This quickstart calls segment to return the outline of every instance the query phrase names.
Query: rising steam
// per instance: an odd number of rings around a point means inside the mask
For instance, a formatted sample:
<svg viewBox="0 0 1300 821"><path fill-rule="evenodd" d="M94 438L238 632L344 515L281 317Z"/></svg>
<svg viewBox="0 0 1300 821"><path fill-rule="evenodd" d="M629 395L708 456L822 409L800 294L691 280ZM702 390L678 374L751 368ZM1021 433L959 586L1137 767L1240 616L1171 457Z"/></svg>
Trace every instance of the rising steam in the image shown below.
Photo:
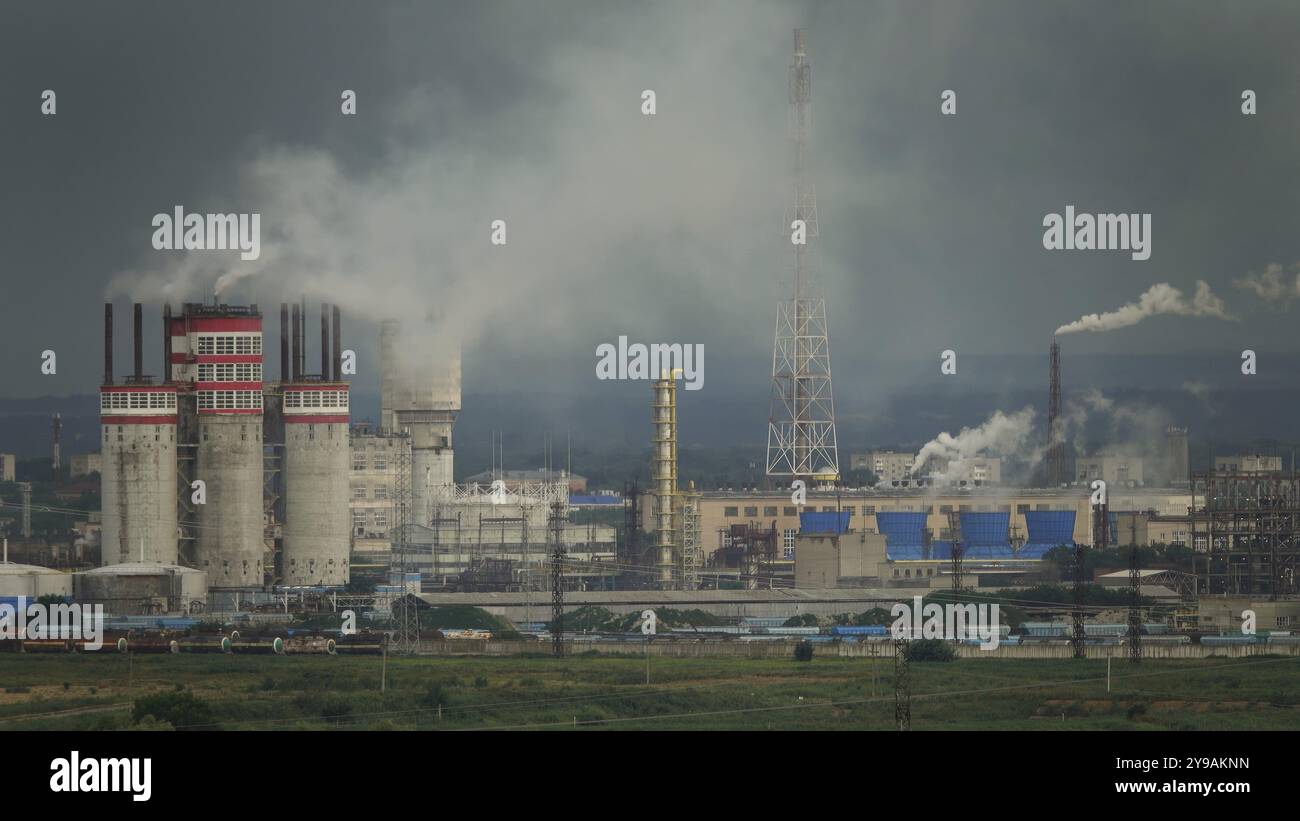
<svg viewBox="0 0 1300 821"><path fill-rule="evenodd" d="M1279 303L1284 306L1300 297L1300 263L1292 267L1298 272L1293 275L1285 275L1282 265L1274 263L1268 265L1262 275L1252 272L1234 280L1233 284L1240 289L1249 291L1262 300L1272 303Z"/></svg>
<svg viewBox="0 0 1300 821"><path fill-rule="evenodd" d="M1181 290L1166 283L1158 283L1150 288L1135 302L1128 303L1113 311L1100 314L1091 314L1058 328L1055 333L1061 335L1086 331L1103 332L1135 325L1147 318L1158 315L1174 315L1200 317L1211 317L1226 320L1234 319L1227 311L1223 300L1213 294L1206 282L1198 280L1195 294L1189 302Z"/></svg>
<svg viewBox="0 0 1300 821"><path fill-rule="evenodd" d="M960 467L963 461L990 452L1009 456L1022 453L1029 447L1036 411L1031 407L1027 407L1010 415L997 410L985 423L973 428L964 428L955 436L947 432L942 433L922 447L912 465L911 473L915 475L931 460L947 463L946 472L952 472ZM935 478L943 479L942 475Z"/></svg>

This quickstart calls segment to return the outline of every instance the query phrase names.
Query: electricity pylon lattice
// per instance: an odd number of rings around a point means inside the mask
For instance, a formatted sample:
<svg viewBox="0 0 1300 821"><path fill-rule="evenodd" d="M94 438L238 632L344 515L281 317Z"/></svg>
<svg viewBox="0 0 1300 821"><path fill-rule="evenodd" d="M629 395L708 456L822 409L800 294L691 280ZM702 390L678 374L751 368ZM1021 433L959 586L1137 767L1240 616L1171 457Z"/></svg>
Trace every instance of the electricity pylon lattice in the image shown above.
<svg viewBox="0 0 1300 821"><path fill-rule="evenodd" d="M777 305L766 465L766 475L834 480L839 472L830 356L825 299L813 275L814 243L819 237L815 189L808 179L808 150L811 134L811 68L807 60L804 31L795 30L795 58L790 73L791 131L795 186L793 216L788 225L795 256L795 286L792 298Z"/></svg>

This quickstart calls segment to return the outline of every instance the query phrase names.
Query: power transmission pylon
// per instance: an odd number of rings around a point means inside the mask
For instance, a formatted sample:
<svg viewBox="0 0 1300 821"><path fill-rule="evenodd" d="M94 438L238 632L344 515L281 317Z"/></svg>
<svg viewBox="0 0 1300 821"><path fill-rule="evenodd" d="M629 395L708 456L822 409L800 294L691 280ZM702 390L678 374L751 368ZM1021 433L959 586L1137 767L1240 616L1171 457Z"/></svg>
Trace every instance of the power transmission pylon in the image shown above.
<svg viewBox="0 0 1300 821"><path fill-rule="evenodd" d="M1138 547L1136 542L1131 546L1129 573L1129 586L1130 602L1128 616L1128 655L1131 663L1140 663L1142 659L1141 629L1142 629L1140 604L1141 598Z"/></svg>
<svg viewBox="0 0 1300 821"><path fill-rule="evenodd" d="M893 642L895 661L894 679L895 687L895 711L896 729L900 731L910 731L911 715L911 698L909 660L907 649L909 644L905 637L896 637Z"/></svg>
<svg viewBox="0 0 1300 821"><path fill-rule="evenodd" d="M1085 547L1081 543L1075 545L1073 580L1073 602L1071 643L1073 650L1073 657L1077 659L1085 658L1084 597L1083 577L1085 572Z"/></svg>
<svg viewBox="0 0 1300 821"><path fill-rule="evenodd" d="M795 285L792 298L778 304L775 332L766 467L766 475L793 478L835 480L839 473L834 407L825 299L814 279L813 243L819 236L815 190L808 178L808 153L812 127L811 100L811 68L807 60L805 32L796 29L794 62L790 72L791 136L795 184L795 207L789 228L795 255Z"/></svg>
<svg viewBox="0 0 1300 821"><path fill-rule="evenodd" d="M562 535L564 516L561 503L557 501L552 504L550 521L551 553L552 621L551 627L553 655L558 658L563 656L563 625L564 603L562 569L565 552Z"/></svg>

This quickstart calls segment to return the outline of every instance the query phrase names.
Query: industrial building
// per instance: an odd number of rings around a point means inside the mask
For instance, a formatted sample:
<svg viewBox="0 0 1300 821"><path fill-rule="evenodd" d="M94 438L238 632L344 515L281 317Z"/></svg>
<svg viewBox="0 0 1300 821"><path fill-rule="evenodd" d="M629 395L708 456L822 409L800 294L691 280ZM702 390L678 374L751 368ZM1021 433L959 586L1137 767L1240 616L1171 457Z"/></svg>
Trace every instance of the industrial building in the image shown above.
<svg viewBox="0 0 1300 821"><path fill-rule="evenodd" d="M885 450L866 453L855 453L850 456L850 466L852 470L866 470L876 475L881 482L897 481L910 478L912 466L915 460L914 454Z"/></svg>
<svg viewBox="0 0 1300 821"><path fill-rule="evenodd" d="M75 478L102 472L102 453L98 452L76 454L71 457L69 465L69 478Z"/></svg>
<svg viewBox="0 0 1300 821"><path fill-rule="evenodd" d="M1214 457L1214 470L1221 473L1251 475L1273 473L1280 473L1282 469L1282 456L1269 456L1254 454L1255 455L1218 456Z"/></svg>
<svg viewBox="0 0 1300 821"><path fill-rule="evenodd" d="M409 521L422 525L430 523L432 516L431 502L435 489L453 484L454 453L453 430L461 405L461 366L458 346L428 328L403 326L392 319L381 324L382 396L380 431L386 433L405 433L410 439Z"/></svg>
<svg viewBox="0 0 1300 821"><path fill-rule="evenodd" d="M498 481L502 482L507 489L516 489L529 483L562 481L566 484L571 495L587 494L588 485L586 477L560 469L539 468L530 470L508 469L481 472L466 478L466 483L490 485Z"/></svg>
<svg viewBox="0 0 1300 821"><path fill-rule="evenodd" d="M1076 460L1075 474L1077 483L1088 484L1095 480L1102 480L1111 486L1136 486L1144 483L1143 460L1141 456L1123 453L1108 453L1089 457L1081 457Z"/></svg>
<svg viewBox="0 0 1300 821"><path fill-rule="evenodd" d="M0 453L0 481L5 482L11 482L15 481L16 475L16 458L15 454Z"/></svg>
<svg viewBox="0 0 1300 821"><path fill-rule="evenodd" d="M188 303L174 316L170 305L163 306L163 378L144 375L142 305L133 305L133 371L119 382L113 368L113 305L105 305L105 364L101 398L102 567L78 577L78 595L112 603L115 612L149 612L159 607L202 607L209 593L265 590L268 586L341 587L349 583L351 539L348 515L349 387L341 378L340 314L337 307L321 306L320 373L306 372L306 307L297 305L281 305L280 381L266 379L263 318L257 307Z"/></svg>

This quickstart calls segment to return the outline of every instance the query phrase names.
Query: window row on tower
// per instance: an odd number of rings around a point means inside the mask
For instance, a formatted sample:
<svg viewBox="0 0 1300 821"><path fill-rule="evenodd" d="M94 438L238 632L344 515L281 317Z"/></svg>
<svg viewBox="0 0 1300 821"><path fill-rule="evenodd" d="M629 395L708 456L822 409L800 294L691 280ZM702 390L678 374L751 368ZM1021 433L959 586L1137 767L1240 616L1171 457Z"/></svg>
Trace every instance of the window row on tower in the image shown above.
<svg viewBox="0 0 1300 821"><path fill-rule="evenodd" d="M250 333L200 334L197 339L197 355L262 355L262 334L254 332Z"/></svg>
<svg viewBox="0 0 1300 821"><path fill-rule="evenodd" d="M197 392L198 410L245 410L252 409L261 410L263 407L261 391L253 390L213 390Z"/></svg>
<svg viewBox="0 0 1300 821"><path fill-rule="evenodd" d="M259 363L199 363L198 368L198 382L261 382L263 378L263 365Z"/></svg>

